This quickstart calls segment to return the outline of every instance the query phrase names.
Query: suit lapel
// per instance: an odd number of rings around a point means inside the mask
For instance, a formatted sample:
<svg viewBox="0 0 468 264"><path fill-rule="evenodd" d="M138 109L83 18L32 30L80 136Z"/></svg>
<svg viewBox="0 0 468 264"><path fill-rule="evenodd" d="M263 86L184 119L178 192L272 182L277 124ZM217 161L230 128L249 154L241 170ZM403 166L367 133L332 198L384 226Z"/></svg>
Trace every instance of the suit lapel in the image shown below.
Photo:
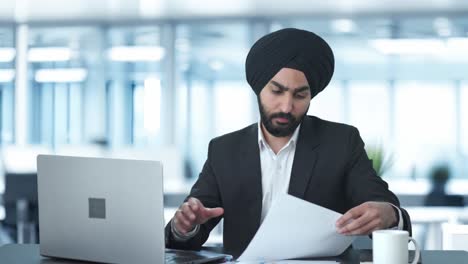
<svg viewBox="0 0 468 264"><path fill-rule="evenodd" d="M254 219L249 224L248 230L251 230L253 236L260 225L262 206L262 190L261 169L258 139L258 125L256 124L248 129L247 138L241 152L241 156L239 158L241 166L240 175L241 173L242 180L243 196L241 200L245 202L246 209L248 208L246 213L248 214L250 219Z"/></svg>
<svg viewBox="0 0 468 264"><path fill-rule="evenodd" d="M312 171L317 158L318 152L316 148L319 144L319 140L317 130L316 123L313 118L306 116L303 121L300 129L294 158L289 187L289 194L302 199L309 184L308 184L312 175Z"/></svg>

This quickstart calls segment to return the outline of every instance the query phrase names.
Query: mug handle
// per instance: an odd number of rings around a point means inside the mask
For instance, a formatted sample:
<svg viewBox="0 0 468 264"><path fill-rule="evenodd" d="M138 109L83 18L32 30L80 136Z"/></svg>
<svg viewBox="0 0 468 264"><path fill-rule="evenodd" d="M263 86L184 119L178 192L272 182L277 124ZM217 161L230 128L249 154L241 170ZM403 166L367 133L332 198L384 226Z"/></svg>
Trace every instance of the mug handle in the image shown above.
<svg viewBox="0 0 468 264"><path fill-rule="evenodd" d="M408 239L409 241L407 242L413 242L413 243L415 247L415 255L413 261L412 260L411 264L417 264L418 260L419 262L420 254L420 250L417 243L416 242L414 238L410 237Z"/></svg>

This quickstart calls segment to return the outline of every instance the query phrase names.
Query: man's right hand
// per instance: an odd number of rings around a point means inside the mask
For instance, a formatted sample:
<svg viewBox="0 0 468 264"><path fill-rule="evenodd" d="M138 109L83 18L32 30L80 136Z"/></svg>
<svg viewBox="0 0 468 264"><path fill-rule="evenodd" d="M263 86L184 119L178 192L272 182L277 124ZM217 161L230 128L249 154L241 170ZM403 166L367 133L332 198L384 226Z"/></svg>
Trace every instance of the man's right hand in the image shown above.
<svg viewBox="0 0 468 264"><path fill-rule="evenodd" d="M220 207L214 208L208 208L204 207L202 203L198 199L191 197L179 207L173 218L174 226L178 233L184 235L193 230L196 225L205 224L209 219L221 216L224 212L224 209Z"/></svg>

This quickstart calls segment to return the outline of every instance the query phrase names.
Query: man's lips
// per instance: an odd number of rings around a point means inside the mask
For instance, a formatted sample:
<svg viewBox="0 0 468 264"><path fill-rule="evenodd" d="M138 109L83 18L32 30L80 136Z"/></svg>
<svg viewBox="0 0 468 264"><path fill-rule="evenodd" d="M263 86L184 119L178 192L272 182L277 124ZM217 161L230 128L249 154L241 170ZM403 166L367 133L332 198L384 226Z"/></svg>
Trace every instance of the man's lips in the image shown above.
<svg viewBox="0 0 468 264"><path fill-rule="evenodd" d="M289 119L287 118L279 117L275 117L277 118L274 118L277 122L282 123L289 123Z"/></svg>

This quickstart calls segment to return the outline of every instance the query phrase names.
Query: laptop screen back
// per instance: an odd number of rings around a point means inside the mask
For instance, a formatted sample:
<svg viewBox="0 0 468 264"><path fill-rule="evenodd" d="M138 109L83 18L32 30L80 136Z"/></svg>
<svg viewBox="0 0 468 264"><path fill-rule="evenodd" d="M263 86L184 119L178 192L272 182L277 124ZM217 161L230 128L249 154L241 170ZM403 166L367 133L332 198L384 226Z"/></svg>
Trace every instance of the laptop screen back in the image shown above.
<svg viewBox="0 0 468 264"><path fill-rule="evenodd" d="M114 263L164 263L163 180L162 163L155 161L147 161L95 158L73 157L46 155L38 155L38 192L39 208L40 254L46 256Z"/></svg>

